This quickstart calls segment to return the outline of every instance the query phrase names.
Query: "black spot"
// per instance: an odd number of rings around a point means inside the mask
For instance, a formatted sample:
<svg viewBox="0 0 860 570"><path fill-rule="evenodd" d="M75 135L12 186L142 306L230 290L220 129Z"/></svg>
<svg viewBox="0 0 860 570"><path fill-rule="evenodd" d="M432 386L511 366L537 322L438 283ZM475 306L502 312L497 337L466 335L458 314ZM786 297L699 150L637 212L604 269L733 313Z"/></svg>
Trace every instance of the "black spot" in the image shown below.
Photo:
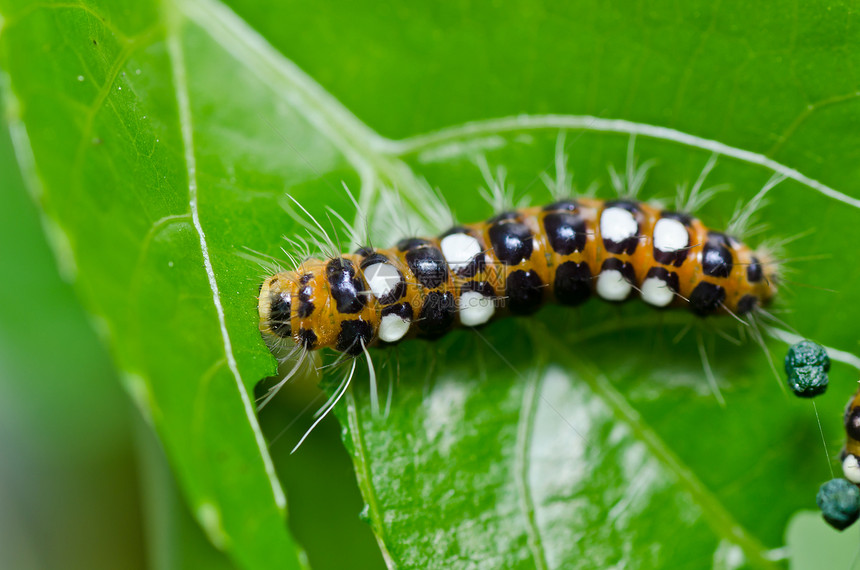
<svg viewBox="0 0 860 570"><path fill-rule="evenodd" d="M646 279L654 277L658 278L664 282L666 286L676 293L680 291L679 284L679 279L678 274L661 267L652 267L646 275Z"/></svg>
<svg viewBox="0 0 860 570"><path fill-rule="evenodd" d="M432 245L432 242L422 238L404 238L397 242L396 247L402 252L408 251L418 247Z"/></svg>
<svg viewBox="0 0 860 570"><path fill-rule="evenodd" d="M566 212L554 212L546 215L543 222L548 241L555 252L560 255L568 255L572 253L581 251L585 248L587 235L585 222L579 215Z"/></svg>
<svg viewBox="0 0 860 570"><path fill-rule="evenodd" d="M740 315L746 314L754 310L759 300L753 295L744 295L738 302L736 312Z"/></svg>
<svg viewBox="0 0 860 570"><path fill-rule="evenodd" d="M640 225L637 221L637 225L635 235L619 242L604 238L602 239L604 247L609 253L616 254L626 253L631 256L635 251L639 241ZM634 202L628 201L610 201L605 203L603 211L610 208L615 207L630 211L633 215L635 221L638 220L639 206Z"/></svg>
<svg viewBox="0 0 860 570"><path fill-rule="evenodd" d="M395 315L408 322L412 322L414 318L414 310L412 305L407 302L387 306L382 308L381 317L384 317L390 315ZM387 343L380 338L379 337L379 342L383 344L394 344L392 343ZM397 343L402 339L398 339Z"/></svg>
<svg viewBox="0 0 860 570"><path fill-rule="evenodd" d="M620 272L623 278L633 285L636 285L635 270L632 264L628 262L623 262L619 259L615 258L608 258L603 263L601 267L601 272L608 270L616 270Z"/></svg>
<svg viewBox="0 0 860 570"><path fill-rule="evenodd" d="M627 200L613 200L605 202L604 209L614 207L616 207L624 209L635 214L640 211L638 203L633 201Z"/></svg>
<svg viewBox="0 0 860 570"><path fill-rule="evenodd" d="M392 290L381 298L378 301L383 305L387 305L395 302L405 296L407 289L405 279L400 273L398 277L398 282Z"/></svg>
<svg viewBox="0 0 860 570"><path fill-rule="evenodd" d="M419 329L424 336L433 337L440 336L449 330L454 322L456 307L456 303L453 295L449 292L442 293L433 291L427 294L419 314L419 319L417 323Z"/></svg>
<svg viewBox="0 0 860 570"><path fill-rule="evenodd" d="M407 291L405 280L401 274L398 284L388 293L379 299L380 305L389 305L404 297Z"/></svg>
<svg viewBox="0 0 860 570"><path fill-rule="evenodd" d="M287 337L291 336L291 297L289 292L271 293L270 296L269 327L275 334L281 337Z"/></svg>
<svg viewBox="0 0 860 570"><path fill-rule="evenodd" d="M312 301L313 291L313 287L307 283L313 278L313 274L305 274L300 279L301 288L299 290L299 305L297 311L297 316L300 318L306 318L310 316L314 310L315 307Z"/></svg>
<svg viewBox="0 0 860 570"><path fill-rule="evenodd" d="M390 261L385 255L378 253L374 252L370 254L361 262L360 267L363 270L372 265L379 263L390 263Z"/></svg>
<svg viewBox="0 0 860 570"><path fill-rule="evenodd" d="M489 237L496 256L501 262L507 265L516 265L525 259L529 259L533 250L533 242L532 235L528 227L521 223L508 221L501 221L490 226Z"/></svg>
<svg viewBox="0 0 860 570"><path fill-rule="evenodd" d="M460 268L457 272L459 276L468 278L473 277L482 271L486 264L486 260L485 255L482 253L477 255L464 267Z"/></svg>
<svg viewBox="0 0 860 570"><path fill-rule="evenodd" d="M318 338L316 334L312 330L308 329L300 329L298 332L299 343L307 350L313 350L317 342Z"/></svg>
<svg viewBox="0 0 860 570"><path fill-rule="evenodd" d="M508 212L503 212L496 215L487 220L486 223L491 225L501 221L510 221L514 220L518 221L521 220L521 216L518 212L514 211L506 211Z"/></svg>
<svg viewBox="0 0 860 570"><path fill-rule="evenodd" d="M665 218L677 220L687 227L691 226L693 219L690 215L683 213L668 211L662 211L661 214L661 218Z"/></svg>
<svg viewBox="0 0 860 570"><path fill-rule="evenodd" d="M362 281L356 274L356 270L352 262L344 258L334 258L326 265L326 276L331 290L331 294L335 301L337 311L343 314L352 314L360 312L366 304L366 298Z"/></svg>
<svg viewBox="0 0 860 570"><path fill-rule="evenodd" d="M681 222L687 230L687 247L671 252L659 250L656 245L652 246L654 259L659 263L678 267L682 266L687 257L689 252L690 237L689 229L692 219L690 216L675 212L665 211L661 213L661 218L672 219Z"/></svg>
<svg viewBox="0 0 860 570"><path fill-rule="evenodd" d="M690 296L689 300L691 304L692 311L699 316L706 316L719 309L726 296L726 292L724 288L718 285L703 281L696 286Z"/></svg>
<svg viewBox="0 0 860 570"><path fill-rule="evenodd" d="M261 294L263 286L266 283L260 283L260 285L258 287L258 298L260 294Z"/></svg>
<svg viewBox="0 0 860 570"><path fill-rule="evenodd" d="M422 247L409 250L405 257L408 265L418 282L425 287L432 289L438 287L448 279L448 266L441 251L435 247Z"/></svg>
<svg viewBox="0 0 860 570"><path fill-rule="evenodd" d="M496 297L496 294L494 289L490 283L485 281L469 281L461 284L460 291L461 295L466 292L470 291L479 293L485 297L492 299Z"/></svg>
<svg viewBox="0 0 860 570"><path fill-rule="evenodd" d="M511 312L515 314L530 314L536 311L540 306L543 300L544 290L543 292L544 285L536 272L532 271L517 270L509 274L507 279L505 292L507 300L507 305Z"/></svg>
<svg viewBox="0 0 860 570"><path fill-rule="evenodd" d="M717 232L709 232L702 256L702 263L704 274L715 277L728 277L733 267L733 260L731 250L728 244L727 236Z"/></svg>
<svg viewBox="0 0 860 570"><path fill-rule="evenodd" d="M761 281L763 277L763 272L762 267L760 261L757 257L753 256L750 263L747 268L747 280L751 283L756 283Z"/></svg>
<svg viewBox="0 0 860 570"><path fill-rule="evenodd" d="M578 206L576 202L569 200L565 200L561 201L555 202L544 207L543 210L548 212L561 211L575 211Z"/></svg>
<svg viewBox="0 0 860 570"><path fill-rule="evenodd" d="M363 246L355 250L354 254L364 257L374 254L374 249L372 248L367 246Z"/></svg>
<svg viewBox="0 0 860 570"><path fill-rule="evenodd" d="M554 294L559 303L567 305L579 305L585 301L590 297L592 290L592 275L589 267L586 262L577 263L572 261L568 261L559 265L556 270L554 282Z"/></svg>
<svg viewBox="0 0 860 570"><path fill-rule="evenodd" d="M844 420L846 433L848 437L854 440L860 440L860 406L852 408L851 409L851 402L845 412Z"/></svg>
<svg viewBox="0 0 860 570"><path fill-rule="evenodd" d="M442 233L439 237L440 240L445 237L456 234L460 234L460 233L469 235L475 237L474 232L464 226L455 226Z"/></svg>
<svg viewBox="0 0 860 570"><path fill-rule="evenodd" d="M356 319L342 321L341 328L336 341L336 350L355 356L360 355L363 351L363 346L367 346L370 342L373 335L373 330L371 324L365 320Z"/></svg>
<svg viewBox="0 0 860 570"><path fill-rule="evenodd" d="M399 304L391 305L383 308L381 312L381 316L385 316L394 314L405 320L412 321L414 317L414 311L412 305L408 303L401 303Z"/></svg>

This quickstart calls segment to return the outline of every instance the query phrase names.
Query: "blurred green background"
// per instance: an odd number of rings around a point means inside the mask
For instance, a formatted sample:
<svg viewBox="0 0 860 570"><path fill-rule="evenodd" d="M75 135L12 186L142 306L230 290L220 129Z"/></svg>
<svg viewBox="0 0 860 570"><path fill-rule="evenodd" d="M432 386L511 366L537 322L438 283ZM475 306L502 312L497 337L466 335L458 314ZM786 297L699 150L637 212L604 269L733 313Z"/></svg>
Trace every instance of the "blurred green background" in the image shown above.
<svg viewBox="0 0 860 570"><path fill-rule="evenodd" d="M0 281L0 497L0 568L20 570L39 569L188 568L208 559L208 567L230 568L228 560L209 546L181 499L159 444L120 385L110 357L69 284L63 281L44 235L38 211L22 180L5 120L0 125L0 173L3 179L0 206L0 250L3 262ZM304 422L290 423L317 394L312 385L283 391L261 418L289 499L291 530L306 550L313 568L380 568L384 566L370 528L358 518L362 505L349 458L342 447L338 425L333 415L320 426L299 453L289 455L289 449L307 426Z"/></svg>
<svg viewBox="0 0 860 570"><path fill-rule="evenodd" d="M143 543L139 478L132 439L133 409L120 387L107 352L97 338L70 286L62 281L42 231L36 206L24 189L5 122L0 130L0 170L3 190L0 211L0 245L4 267L0 281L0 401L0 552L8 568L116 567L119 562L132 562L127 567L142 567Z"/></svg>

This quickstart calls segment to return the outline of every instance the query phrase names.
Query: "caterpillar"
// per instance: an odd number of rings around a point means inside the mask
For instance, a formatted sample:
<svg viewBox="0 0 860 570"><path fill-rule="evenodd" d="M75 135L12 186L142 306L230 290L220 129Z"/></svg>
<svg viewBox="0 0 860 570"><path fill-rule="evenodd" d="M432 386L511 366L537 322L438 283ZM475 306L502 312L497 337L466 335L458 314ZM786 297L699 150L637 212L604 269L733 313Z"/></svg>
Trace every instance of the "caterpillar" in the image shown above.
<svg viewBox="0 0 860 570"><path fill-rule="evenodd" d="M769 304L777 292L778 280L774 262L766 252L757 252L728 234L710 229L697 218L630 199L607 200L581 198L555 201L547 206L508 210L480 223L457 225L435 238L417 237L403 239L390 249L362 247L351 254L305 260L295 270L278 272L266 278L261 285L258 305L260 330L267 338L290 339L307 351L329 348L355 357L373 344L393 344L410 337L437 338L457 326L478 327L499 316L532 314L546 301L575 307L594 295L615 304L637 297L655 308L686 307L700 317L717 314L743 315Z"/></svg>
<svg viewBox="0 0 860 570"><path fill-rule="evenodd" d="M860 485L860 389L847 404L844 415L844 424L846 435L846 443L841 454L843 473L846 479L855 484Z"/></svg>

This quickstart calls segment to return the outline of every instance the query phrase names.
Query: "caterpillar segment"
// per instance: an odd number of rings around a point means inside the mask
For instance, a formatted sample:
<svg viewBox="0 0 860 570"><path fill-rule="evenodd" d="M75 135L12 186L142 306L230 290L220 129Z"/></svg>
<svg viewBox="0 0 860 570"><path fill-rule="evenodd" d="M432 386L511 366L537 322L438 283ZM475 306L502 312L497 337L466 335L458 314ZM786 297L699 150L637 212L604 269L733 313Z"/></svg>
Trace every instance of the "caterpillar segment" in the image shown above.
<svg viewBox="0 0 860 570"><path fill-rule="evenodd" d="M532 314L545 302L577 306L592 296L617 303L636 297L656 308L685 307L700 316L727 314L743 315L769 303L778 291L774 264L736 239L710 229L694 217L631 200L603 200L583 198L500 213L486 222L456 226L435 238L408 238L387 249L362 248L354 253L328 259L307 259L294 271L280 272L265 279L259 297L260 329L264 335L293 340L308 351L327 347L356 356L371 344L393 343L412 337L437 338L456 326L477 327L499 316Z"/></svg>

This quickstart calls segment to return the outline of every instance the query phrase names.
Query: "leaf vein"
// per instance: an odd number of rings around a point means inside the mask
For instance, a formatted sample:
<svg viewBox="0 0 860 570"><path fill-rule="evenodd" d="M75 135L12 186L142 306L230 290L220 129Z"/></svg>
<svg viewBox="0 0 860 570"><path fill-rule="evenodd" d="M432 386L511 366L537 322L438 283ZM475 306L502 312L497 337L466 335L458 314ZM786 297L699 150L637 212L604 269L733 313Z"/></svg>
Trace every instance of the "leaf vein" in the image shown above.
<svg viewBox="0 0 860 570"><path fill-rule="evenodd" d="M572 356L576 364L573 368L599 398L604 401L620 420L626 423L639 440L646 445L652 455L666 470L677 478L677 484L688 492L701 509L708 523L716 534L721 536L740 547L749 561L760 567L770 568L776 566L769 558L768 550L752 535L736 521L732 514L728 512L712 493L680 459L676 457L660 436L656 433L644 422L639 414L611 384L607 379L586 362ZM552 345L562 352L558 340L541 328L538 332L545 345Z"/></svg>
<svg viewBox="0 0 860 570"><path fill-rule="evenodd" d="M530 457L528 450L531 444L534 425L537 414L538 395L542 385L541 377L532 376L523 392L523 398L517 432L517 437L515 453L515 471L514 476L523 512L526 518L526 524L529 548L532 554L537 570L544 570L548 567L545 555L543 541L539 527L537 523L534 503L528 483L528 475Z"/></svg>
<svg viewBox="0 0 860 570"><path fill-rule="evenodd" d="M194 152L193 126L184 55L179 34L181 25L178 14L170 13L170 6L165 6L166 18L171 25L168 27L167 44L171 64L188 179L189 203L193 225L198 235L200 247L217 317L228 366L234 378L242 403L245 415L253 433L278 508L282 510L286 509L286 498L278 480L261 430L248 394L240 374L227 327L216 276L213 267L204 230L200 218L198 203L198 191L196 169L196 158Z"/></svg>
<svg viewBox="0 0 860 570"><path fill-rule="evenodd" d="M545 129L574 129L639 135L705 150L766 168L784 177L789 178L823 195L852 207L860 209L860 200L833 188L765 155L687 133L671 128L619 119L611 119L585 115L551 115L519 115L466 123L399 140L380 139L375 142L378 152L396 157L400 157L467 137L485 136L493 133Z"/></svg>
<svg viewBox="0 0 860 570"><path fill-rule="evenodd" d="M88 107L81 132L72 167L74 174L73 179L77 179L77 175L82 167L84 154L90 146L92 132L96 117L104 105L106 99L113 90L113 86L122 68L126 63L131 55L137 50L148 45L156 36L162 26L154 26L139 36L130 40L122 49L113 62L106 75L105 80L92 103ZM122 114L117 113L118 117Z"/></svg>

